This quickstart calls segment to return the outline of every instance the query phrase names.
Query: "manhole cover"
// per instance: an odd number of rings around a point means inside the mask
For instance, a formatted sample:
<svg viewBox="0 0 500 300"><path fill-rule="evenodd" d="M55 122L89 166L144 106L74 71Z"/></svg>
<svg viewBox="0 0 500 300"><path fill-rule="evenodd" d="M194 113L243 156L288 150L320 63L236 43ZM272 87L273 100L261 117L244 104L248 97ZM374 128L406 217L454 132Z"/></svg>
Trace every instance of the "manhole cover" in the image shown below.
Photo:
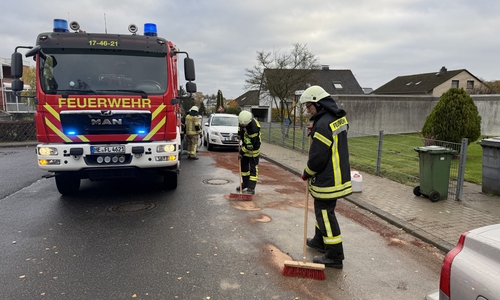
<svg viewBox="0 0 500 300"><path fill-rule="evenodd" d="M203 180L203 183L213 185L224 185L232 182L232 181L224 179L206 179L208 180Z"/></svg>
<svg viewBox="0 0 500 300"><path fill-rule="evenodd" d="M132 202L130 203L126 203L113 206L109 208L108 207L108 212L117 213L131 213L145 211L150 210L156 207L156 204L147 202Z"/></svg>

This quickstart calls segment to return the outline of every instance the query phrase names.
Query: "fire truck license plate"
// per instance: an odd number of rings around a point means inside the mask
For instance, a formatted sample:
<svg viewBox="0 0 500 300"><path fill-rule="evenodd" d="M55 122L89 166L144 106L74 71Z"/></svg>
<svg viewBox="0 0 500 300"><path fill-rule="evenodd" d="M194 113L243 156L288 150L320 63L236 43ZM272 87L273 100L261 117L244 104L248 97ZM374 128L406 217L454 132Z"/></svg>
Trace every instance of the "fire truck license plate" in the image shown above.
<svg viewBox="0 0 500 300"><path fill-rule="evenodd" d="M117 146L91 146L91 152L92 154L111 153L125 153L125 147L124 145L121 145Z"/></svg>

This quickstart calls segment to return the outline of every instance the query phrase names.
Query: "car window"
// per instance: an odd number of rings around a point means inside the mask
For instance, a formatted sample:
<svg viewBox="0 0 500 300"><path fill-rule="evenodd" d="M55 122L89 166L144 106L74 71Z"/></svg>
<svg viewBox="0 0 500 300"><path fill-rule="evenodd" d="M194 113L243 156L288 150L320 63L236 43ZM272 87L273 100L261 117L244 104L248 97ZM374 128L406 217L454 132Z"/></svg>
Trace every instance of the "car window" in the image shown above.
<svg viewBox="0 0 500 300"><path fill-rule="evenodd" d="M238 126L238 119L234 117L213 117L212 119L211 126Z"/></svg>

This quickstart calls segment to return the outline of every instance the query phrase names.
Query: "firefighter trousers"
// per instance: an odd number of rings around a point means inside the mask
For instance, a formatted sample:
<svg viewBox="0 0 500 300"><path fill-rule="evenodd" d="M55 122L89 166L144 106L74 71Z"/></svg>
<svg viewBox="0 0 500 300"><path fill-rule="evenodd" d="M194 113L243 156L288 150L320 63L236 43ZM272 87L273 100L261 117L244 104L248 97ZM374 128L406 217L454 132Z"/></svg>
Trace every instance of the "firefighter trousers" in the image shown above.
<svg viewBox="0 0 500 300"><path fill-rule="evenodd" d="M325 256L330 259L337 260L344 260L344 255L342 243L342 238L340 228L334 211L336 206L337 199L329 200L322 200L314 199L314 207L316 219L316 226L314 240L318 245L324 244L326 251Z"/></svg>
<svg viewBox="0 0 500 300"><path fill-rule="evenodd" d="M198 144L198 139L199 135L197 134L195 135L186 135L185 138L186 142L186 146L188 157L196 157L197 148Z"/></svg>
<svg viewBox="0 0 500 300"><path fill-rule="evenodd" d="M242 156L241 160L240 161L241 168L242 184L243 188L247 187L246 188L255 190L258 178L258 169L259 157L252 157Z"/></svg>

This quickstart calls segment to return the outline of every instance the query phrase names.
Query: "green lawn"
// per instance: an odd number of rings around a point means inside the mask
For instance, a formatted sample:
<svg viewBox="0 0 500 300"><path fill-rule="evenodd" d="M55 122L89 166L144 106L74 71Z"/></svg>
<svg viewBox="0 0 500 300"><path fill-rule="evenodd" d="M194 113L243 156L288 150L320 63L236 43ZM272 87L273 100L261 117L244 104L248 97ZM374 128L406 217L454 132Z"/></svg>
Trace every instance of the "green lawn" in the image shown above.
<svg viewBox="0 0 500 300"><path fill-rule="evenodd" d="M402 183L407 183L418 182L419 170L419 161L418 152L413 148L425 146L418 134L406 134L404 135L387 135L383 136L380 172L382 176L387 177ZM349 138L350 161L352 166L358 169L366 171L371 173L375 173L378 144L378 136L368 136L366 137L353 137ZM482 180L482 147L474 142L467 147L467 157L465 169L465 181L481 184ZM458 166L458 158L454 158L452 162L452 166Z"/></svg>

